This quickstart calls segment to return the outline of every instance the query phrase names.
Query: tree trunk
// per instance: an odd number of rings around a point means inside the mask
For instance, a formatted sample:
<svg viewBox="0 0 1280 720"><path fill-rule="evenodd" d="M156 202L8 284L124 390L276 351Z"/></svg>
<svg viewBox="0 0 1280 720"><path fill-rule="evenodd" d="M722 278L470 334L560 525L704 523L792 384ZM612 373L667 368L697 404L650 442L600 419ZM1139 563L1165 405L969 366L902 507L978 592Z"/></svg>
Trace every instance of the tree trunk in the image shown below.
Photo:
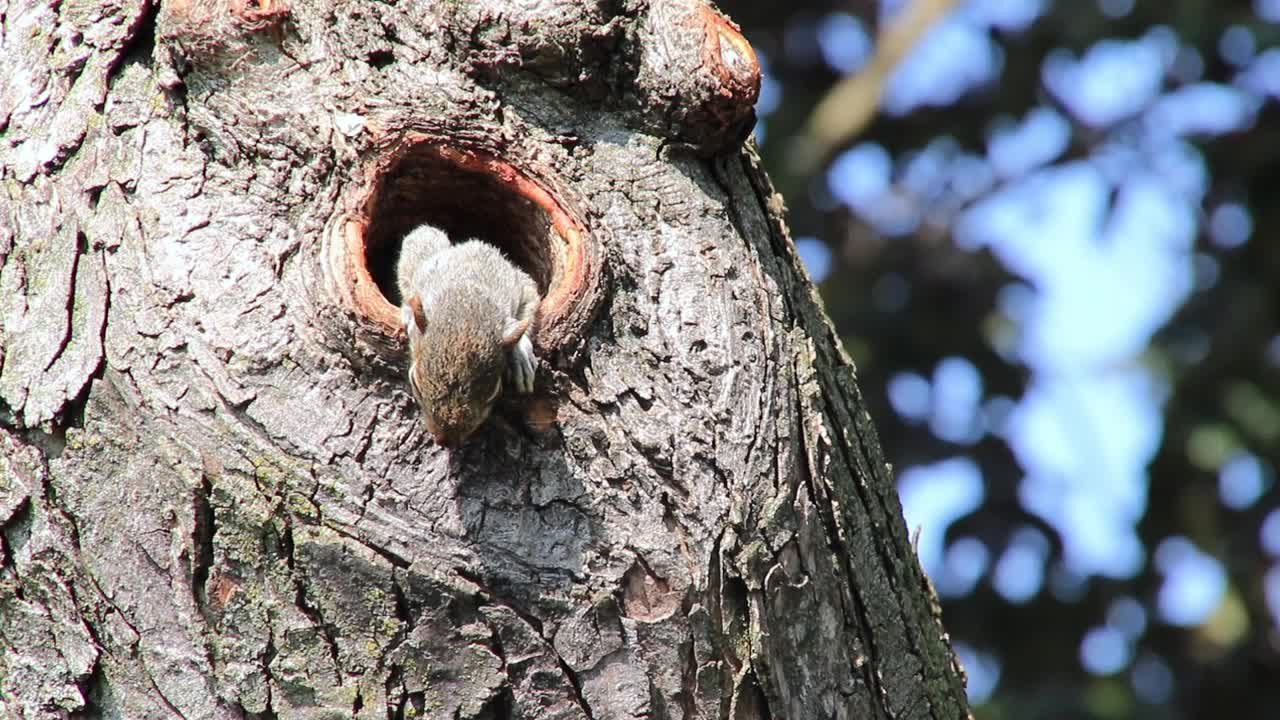
<svg viewBox="0 0 1280 720"><path fill-rule="evenodd" d="M962 678L908 539L889 472L844 356L781 223L782 205L741 137L751 123L759 69L734 26L695 0L372 2L209 0L1 1L0 131L0 715L7 717L873 718L965 717ZM534 397L504 400L501 415L452 455L432 445L409 394L390 272L399 236L422 221L497 244L534 275L545 295L534 342L541 360Z"/></svg>

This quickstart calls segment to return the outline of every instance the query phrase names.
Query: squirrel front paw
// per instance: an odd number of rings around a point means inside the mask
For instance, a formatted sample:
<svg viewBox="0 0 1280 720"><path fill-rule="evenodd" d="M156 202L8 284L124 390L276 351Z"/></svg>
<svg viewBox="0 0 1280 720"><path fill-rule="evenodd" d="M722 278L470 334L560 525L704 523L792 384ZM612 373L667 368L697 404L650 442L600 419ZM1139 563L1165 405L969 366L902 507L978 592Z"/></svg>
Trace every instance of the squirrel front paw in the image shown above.
<svg viewBox="0 0 1280 720"><path fill-rule="evenodd" d="M521 394L527 394L532 392L534 384L535 364L536 360L532 344L527 335L520 338L510 351L510 372L512 383L517 392Z"/></svg>

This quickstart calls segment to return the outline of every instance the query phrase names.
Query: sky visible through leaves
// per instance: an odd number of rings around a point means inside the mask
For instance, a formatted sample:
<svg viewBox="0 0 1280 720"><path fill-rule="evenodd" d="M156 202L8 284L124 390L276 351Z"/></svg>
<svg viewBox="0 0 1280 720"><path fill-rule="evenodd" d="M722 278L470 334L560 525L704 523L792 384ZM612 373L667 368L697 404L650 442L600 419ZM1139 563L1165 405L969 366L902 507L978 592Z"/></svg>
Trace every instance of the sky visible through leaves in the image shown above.
<svg viewBox="0 0 1280 720"><path fill-rule="evenodd" d="M961 356L946 358L929 374L902 371L889 378L888 396L896 413L963 447L990 432L1007 440L1025 474L1019 485L1018 502L1060 533L1065 571L1049 569L1049 539L1032 527L1019 531L997 557L973 537L944 544L947 525L983 503L983 471L965 455L897 470L908 528L920 528L920 558L943 597L965 595L985 576L1007 601L1016 603L1046 590L1067 598L1088 577L1130 578L1151 562L1162 576L1152 619L1142 603L1121 597L1081 641L1078 661L1090 672L1105 674L1132 667L1134 691L1156 702L1171 692L1171 671L1148 658L1134 665L1134 642L1152 620L1189 627L1203 622L1221 604L1227 580L1220 562L1180 536L1146 548L1135 530L1149 503L1148 467L1161 439L1166 381L1142 359L1153 337L1196 289L1217 281L1215 258L1195 249L1200 232L1220 249L1236 248L1252 238L1254 222L1248 205L1228 199L1208 203L1209 170L1191 140L1250 128L1264 102L1280 98L1280 48L1260 48L1248 27L1236 26L1221 34L1215 58L1235 68L1231 82L1200 80L1206 60L1167 27L1153 26L1140 36L1102 40L1081 51L1055 50L1038 68L1046 99L1021 116L999 119L990 130L984 154L966 150L947 136L897 158L875 141L858 140L834 157L824 171L822 201L845 206L887 238L904 237L918 231L940 204L957 209L949 224L955 243L966 249L988 248L1020 281L1001 289L998 302L1010 329L990 335L996 351L1030 368L1029 389L1018 399L988 395L977 367ZM1048 4L1041 0L968 0L940 20L893 71L883 91L881 113L899 117L928 106L949 106L973 87L998 84L1006 60L991 31L1017 33L1038 20ZM869 58L875 45L859 18L835 10L816 19L815 43L783 42L762 58L765 74L759 106L758 142L771 143L771 116L789 97L770 69L786 53L817 53L828 69L855 74ZM1231 508L1250 508L1274 482L1275 469L1258 456L1239 452L1219 461L1218 500ZM956 643L968 672L971 697L980 703L999 685L1002 660L964 644ZM796 243L815 282L825 280L833 265L831 242L803 235ZM1106 136L1086 158L1063 160L1080 125ZM1280 511L1269 512L1259 539L1273 556L1280 556ZM1272 613L1280 622L1280 570L1272 568L1264 582ZM1082 0L1119 19L1131 11L1133 0ZM1256 0L1253 11L1263 22L1280 23L1280 0ZM1219 453L1211 436L1188 452ZM887 18L903 3L885 2ZM1270 350L1280 364L1280 336Z"/></svg>

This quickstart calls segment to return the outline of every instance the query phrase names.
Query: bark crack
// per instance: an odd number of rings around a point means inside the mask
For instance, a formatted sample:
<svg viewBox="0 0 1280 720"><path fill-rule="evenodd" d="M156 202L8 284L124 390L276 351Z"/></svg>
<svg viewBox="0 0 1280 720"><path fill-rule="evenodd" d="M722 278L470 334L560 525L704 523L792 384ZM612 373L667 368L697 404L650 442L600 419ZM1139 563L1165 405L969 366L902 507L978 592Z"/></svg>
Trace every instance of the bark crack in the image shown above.
<svg viewBox="0 0 1280 720"><path fill-rule="evenodd" d="M581 680L578 675L568 664L560 653L548 642L557 663L569 682L573 692L574 698L588 720L594 720L595 717L588 702L582 692Z"/></svg>
<svg viewBox="0 0 1280 720"><path fill-rule="evenodd" d="M396 568L407 570L412 564L408 559L389 549L365 539L334 522L324 521L323 526L328 529L347 539L352 540L358 543L381 557Z"/></svg>
<svg viewBox="0 0 1280 720"><path fill-rule="evenodd" d="M274 708L274 697L273 688L278 682L273 673L271 667L278 653L274 640L274 625L268 621L268 629L267 638L260 659L263 673L267 680L265 684L266 695L264 711L255 715L263 720L276 720L278 716Z"/></svg>
<svg viewBox="0 0 1280 720"><path fill-rule="evenodd" d="M307 580L295 567L295 550L291 520L286 516L284 523L284 530L281 536L281 546L284 551L286 562L295 586L294 602L296 606L312 623L320 632L326 642L334 667L335 681L341 686L344 673L337 641L337 634L332 624L325 620L323 611L317 606L311 603L307 595Z"/></svg>
<svg viewBox="0 0 1280 720"><path fill-rule="evenodd" d="M509 684L501 687L499 691L486 700L474 717L480 720L512 720L514 716L514 694Z"/></svg>
<svg viewBox="0 0 1280 720"><path fill-rule="evenodd" d="M408 695L403 686L403 671L400 665L387 662L388 656L402 644L412 631L415 625L407 596L400 580L402 573L393 570L391 578L391 586L394 602L395 616L399 623L395 633L383 646L377 662L377 669L387 669L387 676L385 680L384 687L388 716L403 718Z"/></svg>
<svg viewBox="0 0 1280 720"><path fill-rule="evenodd" d="M63 333L57 340L57 346L41 369L41 373L47 373L60 358L70 343L74 328L74 309L76 294L78 272L81 258L87 244L87 239L78 228L75 234L75 248L72 253L71 262L68 272L69 278L69 283L65 307L66 320Z"/></svg>
<svg viewBox="0 0 1280 720"><path fill-rule="evenodd" d="M208 622L208 610L206 584L215 556L214 540L216 518L211 504L212 480L207 473L201 472L201 483L193 490L193 516L192 545L193 551L192 590L197 609L203 618Z"/></svg>
<svg viewBox="0 0 1280 720"><path fill-rule="evenodd" d="M106 81L109 89L125 65L131 62L138 62L149 68L155 43L156 20L159 12L159 0L143 0L141 11L126 31L123 44L107 67Z"/></svg>
<svg viewBox="0 0 1280 720"><path fill-rule="evenodd" d="M22 579L12 548L11 531L23 525L29 525L32 519L33 507L30 496L21 499L8 518L0 522L0 564L6 569L11 571L16 581L12 587L16 598L21 601L25 601Z"/></svg>
<svg viewBox="0 0 1280 720"><path fill-rule="evenodd" d="M96 655L88 673L76 679L77 690L80 694L83 702L82 706L78 709L76 716L83 717L94 717L99 715L92 699L106 681L105 672L99 655ZM91 624L86 620L84 624L88 628ZM95 637L96 633L90 632L91 638Z"/></svg>
<svg viewBox="0 0 1280 720"><path fill-rule="evenodd" d="M562 673L568 681L575 701L588 720L596 720L592 710L582 691L581 679L578 674L568 663L546 635L542 621L538 618L499 596L477 575L464 568L454 568L455 572L461 577L479 588L482 594L488 602L510 610L533 630L553 656Z"/></svg>
<svg viewBox="0 0 1280 720"><path fill-rule="evenodd" d="M183 720L187 720L187 716L167 697L156 682L150 671L144 663L144 673L156 697L160 699L163 705L172 713Z"/></svg>

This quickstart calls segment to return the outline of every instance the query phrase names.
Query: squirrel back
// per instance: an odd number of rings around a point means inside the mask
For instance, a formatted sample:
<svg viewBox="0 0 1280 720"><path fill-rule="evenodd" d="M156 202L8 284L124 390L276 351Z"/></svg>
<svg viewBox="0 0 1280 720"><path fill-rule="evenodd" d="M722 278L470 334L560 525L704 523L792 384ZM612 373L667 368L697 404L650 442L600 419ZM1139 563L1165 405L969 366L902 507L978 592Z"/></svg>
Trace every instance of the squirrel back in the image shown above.
<svg viewBox="0 0 1280 720"><path fill-rule="evenodd" d="M451 242L444 231L433 226L424 224L419 226L406 235L402 241L397 263L397 284L403 304L414 292L415 271L423 265L427 258L451 247Z"/></svg>

